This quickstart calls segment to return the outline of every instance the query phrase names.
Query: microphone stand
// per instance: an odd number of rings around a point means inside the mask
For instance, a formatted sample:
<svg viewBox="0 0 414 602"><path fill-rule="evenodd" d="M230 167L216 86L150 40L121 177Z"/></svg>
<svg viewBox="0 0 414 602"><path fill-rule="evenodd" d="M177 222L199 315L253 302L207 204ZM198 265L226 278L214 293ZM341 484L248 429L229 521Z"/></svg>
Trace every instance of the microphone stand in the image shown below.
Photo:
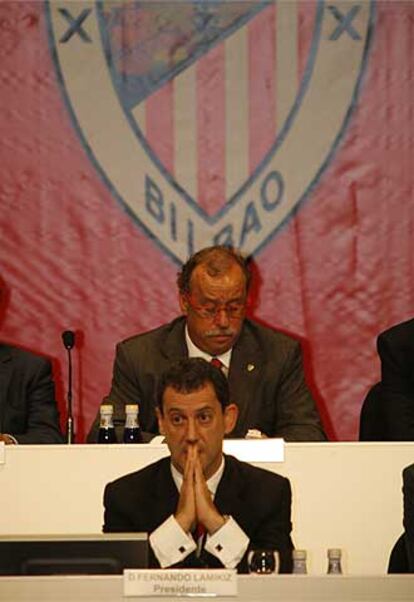
<svg viewBox="0 0 414 602"><path fill-rule="evenodd" d="M71 331L65 331L62 335L64 345L67 351L68 363L68 380L67 403L66 439L67 444L71 444L75 442L75 437L73 416L72 409L72 362L71 351L75 344L75 334Z"/></svg>
<svg viewBox="0 0 414 602"><path fill-rule="evenodd" d="M68 361L68 381L67 404L68 408L67 421L67 432L66 430L67 438L67 443L70 444L74 443L74 429L73 425L72 402L72 366L71 349L67 349Z"/></svg>

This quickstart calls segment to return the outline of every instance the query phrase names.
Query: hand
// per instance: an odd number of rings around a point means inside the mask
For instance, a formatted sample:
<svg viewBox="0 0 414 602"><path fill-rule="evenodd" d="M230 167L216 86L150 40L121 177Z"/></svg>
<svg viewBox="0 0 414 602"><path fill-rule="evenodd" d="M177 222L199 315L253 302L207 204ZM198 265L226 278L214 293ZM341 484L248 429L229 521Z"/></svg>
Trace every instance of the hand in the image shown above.
<svg viewBox="0 0 414 602"><path fill-rule="evenodd" d="M267 438L267 436L259 430L257 429L249 429L246 434L245 437L247 439L256 439Z"/></svg>
<svg viewBox="0 0 414 602"><path fill-rule="evenodd" d="M194 481L195 501L197 521L204 525L209 534L212 534L220 528L225 523L225 519L218 511L214 504L204 476L199 456L197 451L195 458L194 465Z"/></svg>
<svg viewBox="0 0 414 602"><path fill-rule="evenodd" d="M9 435L5 434L0 434L0 441L2 441L7 445L11 445L15 444L15 442Z"/></svg>
<svg viewBox="0 0 414 602"><path fill-rule="evenodd" d="M177 509L175 514L175 518L183 530L188 533L194 528L197 522L194 485L194 471L195 457L197 453L197 448L193 445L189 445L187 455L186 464L184 469L183 482L180 493Z"/></svg>

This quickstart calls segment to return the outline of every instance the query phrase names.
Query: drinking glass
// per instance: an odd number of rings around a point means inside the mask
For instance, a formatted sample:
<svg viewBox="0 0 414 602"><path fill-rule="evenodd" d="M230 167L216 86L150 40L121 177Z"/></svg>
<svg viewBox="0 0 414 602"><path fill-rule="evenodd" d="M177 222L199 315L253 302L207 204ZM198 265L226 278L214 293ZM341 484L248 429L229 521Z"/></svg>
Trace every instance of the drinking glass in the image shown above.
<svg viewBox="0 0 414 602"><path fill-rule="evenodd" d="M279 555L276 550L262 549L257 549L249 551L248 555L248 561L249 573L261 575L278 573L279 569Z"/></svg>

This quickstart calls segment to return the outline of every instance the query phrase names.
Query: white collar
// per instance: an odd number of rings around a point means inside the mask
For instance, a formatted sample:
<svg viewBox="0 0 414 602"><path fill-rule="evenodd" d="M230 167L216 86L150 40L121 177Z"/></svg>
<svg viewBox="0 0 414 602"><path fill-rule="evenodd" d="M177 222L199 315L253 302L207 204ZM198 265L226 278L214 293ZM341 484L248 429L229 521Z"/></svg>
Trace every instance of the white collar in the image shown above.
<svg viewBox="0 0 414 602"><path fill-rule="evenodd" d="M225 463L224 456L222 456L222 460L220 465L216 472L208 479L207 484L208 489L214 498L216 491L223 474L224 470ZM183 480L183 476L171 462L171 471L174 482L177 488L180 492Z"/></svg>
<svg viewBox="0 0 414 602"><path fill-rule="evenodd" d="M185 336L188 352L189 357L200 357L210 362L213 357L217 357L228 371L230 367L231 356L232 352L232 348L220 355L213 356L199 349L193 342L190 337L187 324L186 323L185 330Z"/></svg>

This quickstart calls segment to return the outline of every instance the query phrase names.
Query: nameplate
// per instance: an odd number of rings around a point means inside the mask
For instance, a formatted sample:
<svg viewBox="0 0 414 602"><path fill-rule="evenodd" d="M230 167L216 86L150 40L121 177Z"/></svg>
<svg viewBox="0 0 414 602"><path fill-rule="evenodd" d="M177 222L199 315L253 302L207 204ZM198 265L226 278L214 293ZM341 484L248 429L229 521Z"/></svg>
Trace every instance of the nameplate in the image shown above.
<svg viewBox="0 0 414 602"><path fill-rule="evenodd" d="M225 453L232 455L243 461L264 463L271 462L284 462L284 440L281 438L255 438L250 439L224 439L223 444L223 449Z"/></svg>
<svg viewBox="0 0 414 602"><path fill-rule="evenodd" d="M251 435L244 439L224 439L223 444L223 451L228 454L233 455L240 460L248 462L271 463L284 462L285 456L285 443L283 438L261 438L260 431L250 430ZM168 449L165 443L165 438L162 434L153 438L148 445L158 448L164 455L168 455Z"/></svg>
<svg viewBox="0 0 414 602"><path fill-rule="evenodd" d="M203 597L210 596L237 596L237 574L235 570L227 569L152 569L125 569L124 574L124 597L143 596L171 597L178 596Z"/></svg>
<svg viewBox="0 0 414 602"><path fill-rule="evenodd" d="M5 444L2 440L0 443L0 464L4 464L5 462Z"/></svg>

